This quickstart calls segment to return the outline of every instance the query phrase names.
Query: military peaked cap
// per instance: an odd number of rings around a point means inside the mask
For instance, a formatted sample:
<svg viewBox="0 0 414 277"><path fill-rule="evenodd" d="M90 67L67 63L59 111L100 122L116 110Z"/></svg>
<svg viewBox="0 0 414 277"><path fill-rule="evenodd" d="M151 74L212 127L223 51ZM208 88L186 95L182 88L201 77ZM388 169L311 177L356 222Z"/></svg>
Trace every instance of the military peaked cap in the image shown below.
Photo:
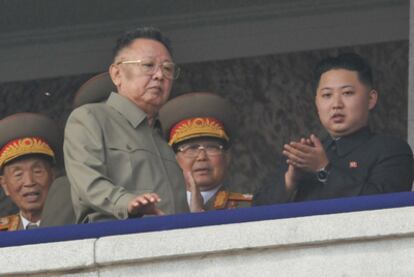
<svg viewBox="0 0 414 277"><path fill-rule="evenodd" d="M8 162L16 158L29 154L42 154L47 155L55 159L55 155L59 154L62 142L58 127L53 120L44 115L33 113L17 113L0 120L0 167L1 167Z"/></svg>
<svg viewBox="0 0 414 277"><path fill-rule="evenodd" d="M223 139L229 141L234 135L235 116L233 107L226 99L216 94L209 92L194 92L181 95L168 101L159 111L159 117L162 127L164 136L170 145L193 138L200 137L214 137Z"/></svg>
<svg viewBox="0 0 414 277"><path fill-rule="evenodd" d="M110 93L118 90L112 81L112 80L107 72L105 72L94 76L83 84L76 93L74 99L73 104L73 108L76 108L85 104L91 103L95 103L105 101L109 97Z"/></svg>

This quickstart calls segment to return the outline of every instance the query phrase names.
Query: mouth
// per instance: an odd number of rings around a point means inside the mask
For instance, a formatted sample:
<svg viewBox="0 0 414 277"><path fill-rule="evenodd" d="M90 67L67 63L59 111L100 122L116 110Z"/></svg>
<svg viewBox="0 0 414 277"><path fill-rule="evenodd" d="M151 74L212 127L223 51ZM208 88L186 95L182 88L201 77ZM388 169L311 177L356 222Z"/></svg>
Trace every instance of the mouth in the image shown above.
<svg viewBox="0 0 414 277"><path fill-rule="evenodd" d="M153 87L149 87L148 90L157 92L161 92L162 90L160 86L151 86Z"/></svg>
<svg viewBox="0 0 414 277"><path fill-rule="evenodd" d="M32 192L27 192L22 195L24 199L28 202L37 202L39 200L41 195L40 192L36 191Z"/></svg>
<svg viewBox="0 0 414 277"><path fill-rule="evenodd" d="M335 115L331 116L331 120L335 123L341 123L345 121L345 115L341 114L333 114Z"/></svg>
<svg viewBox="0 0 414 277"><path fill-rule="evenodd" d="M207 167L203 167L201 168L197 168L193 170L194 175L195 174L202 175L209 174L211 170L209 170L211 169Z"/></svg>

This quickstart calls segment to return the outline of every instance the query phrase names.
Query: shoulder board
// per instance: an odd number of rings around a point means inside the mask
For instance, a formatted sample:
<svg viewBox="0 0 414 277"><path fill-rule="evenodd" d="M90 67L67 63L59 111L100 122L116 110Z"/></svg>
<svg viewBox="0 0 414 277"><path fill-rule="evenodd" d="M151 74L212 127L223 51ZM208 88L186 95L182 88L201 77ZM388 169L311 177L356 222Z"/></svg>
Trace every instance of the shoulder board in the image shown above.
<svg viewBox="0 0 414 277"><path fill-rule="evenodd" d="M17 214L13 215L12 215L0 218L0 231L13 231L18 229L20 221L20 216Z"/></svg>
<svg viewBox="0 0 414 277"><path fill-rule="evenodd" d="M253 197L253 195L251 194L246 194L230 192L228 198L230 199L228 200L243 201L252 201Z"/></svg>
<svg viewBox="0 0 414 277"><path fill-rule="evenodd" d="M216 196L216 198L214 204L214 209L222 209L235 208L238 206L238 202L251 202L253 198L251 194L247 194L237 193L225 191L219 191Z"/></svg>
<svg viewBox="0 0 414 277"><path fill-rule="evenodd" d="M214 209L224 209L228 200L229 192L225 191L219 191L216 196L216 198L214 204Z"/></svg>

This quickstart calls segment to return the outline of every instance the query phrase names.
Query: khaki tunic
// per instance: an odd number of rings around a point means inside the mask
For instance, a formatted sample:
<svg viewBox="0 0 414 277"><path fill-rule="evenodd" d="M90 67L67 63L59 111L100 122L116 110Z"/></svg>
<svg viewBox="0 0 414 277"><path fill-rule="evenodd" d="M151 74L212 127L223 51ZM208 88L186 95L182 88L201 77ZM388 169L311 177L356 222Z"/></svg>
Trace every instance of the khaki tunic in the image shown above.
<svg viewBox="0 0 414 277"><path fill-rule="evenodd" d="M127 206L129 201L138 195L155 191L163 200L157 205L164 213L170 214L188 212L184 181L182 172L169 145L163 140L157 128L150 127L147 122L147 115L132 102L119 94L112 93L106 103L91 104L82 106L73 111L69 118L65 129L64 154L66 171L71 185L72 198L77 222L90 222L113 219L124 219L128 218Z"/></svg>

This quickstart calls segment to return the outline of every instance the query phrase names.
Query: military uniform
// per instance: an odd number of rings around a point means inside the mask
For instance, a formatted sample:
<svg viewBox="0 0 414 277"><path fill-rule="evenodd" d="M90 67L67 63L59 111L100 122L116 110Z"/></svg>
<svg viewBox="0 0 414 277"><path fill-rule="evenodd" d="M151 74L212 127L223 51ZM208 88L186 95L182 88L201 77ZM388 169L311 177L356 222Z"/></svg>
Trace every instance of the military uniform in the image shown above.
<svg viewBox="0 0 414 277"><path fill-rule="evenodd" d="M233 108L226 100L216 94L205 92L197 92L182 95L173 99L168 102L160 109L159 116L163 130L164 137L173 148L182 143L195 138L215 138L221 140L228 145L230 144L230 138L235 135ZM218 190L204 205L204 210L210 210L234 208L247 207L251 206L252 196L248 194L244 194L230 191L224 186L220 186ZM211 190L217 189L217 186Z"/></svg>
<svg viewBox="0 0 414 277"><path fill-rule="evenodd" d="M329 173L325 182L320 181L315 174L307 173L299 180L297 190L290 200L285 197L284 175L277 178L275 182L263 186L255 196L254 201L255 205L282 203L290 201L300 201L324 199L365 195L406 191L410 191L413 180L413 156L409 145L403 140L384 135L374 134L366 127L350 135L343 137L338 140L333 140L330 136L323 140L323 145L330 162ZM285 167L281 172L287 172Z"/></svg>
<svg viewBox="0 0 414 277"><path fill-rule="evenodd" d="M18 212L18 208L5 194L4 190L0 187L0 217L5 216L16 213Z"/></svg>
<svg viewBox="0 0 414 277"><path fill-rule="evenodd" d="M212 210L226 209L241 208L251 207L252 198L252 194L245 194L234 192L228 190L223 187L223 188L218 191L204 206L205 211Z"/></svg>
<svg viewBox="0 0 414 277"><path fill-rule="evenodd" d="M70 224L75 224L75 216L72 203L71 195L70 184L66 176L61 176L56 178L49 189L48 196L44 205L40 225L41 227L45 227L58 226Z"/></svg>
<svg viewBox="0 0 414 277"><path fill-rule="evenodd" d="M95 103L102 102L106 101L112 91L116 91L117 90L110 77L108 72L104 72L94 76L83 84L76 93L74 97L73 104L73 110L85 104Z"/></svg>
<svg viewBox="0 0 414 277"><path fill-rule="evenodd" d="M48 157L52 160L56 160L56 154L61 145L61 141L57 126L52 120L43 115L31 113L18 113L5 118L0 121L0 166L2 169L9 163L18 158L33 154L40 155ZM0 218L0 230L7 231L22 229L22 222L20 213ZM20 203L15 203L18 207Z"/></svg>
<svg viewBox="0 0 414 277"><path fill-rule="evenodd" d="M23 229L20 216L19 214L13 214L15 215L10 215L5 217L1 217L0 220L0 231L12 231L19 230Z"/></svg>

